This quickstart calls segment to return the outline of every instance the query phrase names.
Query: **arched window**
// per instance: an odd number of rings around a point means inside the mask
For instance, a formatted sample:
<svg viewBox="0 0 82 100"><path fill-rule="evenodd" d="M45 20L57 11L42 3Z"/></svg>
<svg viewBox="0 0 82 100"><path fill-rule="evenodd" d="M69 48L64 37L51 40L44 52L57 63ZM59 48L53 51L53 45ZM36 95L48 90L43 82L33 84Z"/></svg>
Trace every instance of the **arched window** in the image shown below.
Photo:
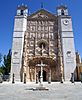
<svg viewBox="0 0 82 100"><path fill-rule="evenodd" d="M43 46L44 50L46 48L48 44L46 40L42 39L43 40L38 41L38 45L41 49Z"/></svg>
<svg viewBox="0 0 82 100"><path fill-rule="evenodd" d="M42 45L44 49L46 46L47 45L43 42L39 44L39 47L42 48Z"/></svg>
<svg viewBox="0 0 82 100"><path fill-rule="evenodd" d="M71 51L67 51L67 57L71 57Z"/></svg>
<svg viewBox="0 0 82 100"><path fill-rule="evenodd" d="M62 8L61 13L61 15L64 15L64 10Z"/></svg>
<svg viewBox="0 0 82 100"><path fill-rule="evenodd" d="M21 10L21 15L23 15L23 10Z"/></svg>

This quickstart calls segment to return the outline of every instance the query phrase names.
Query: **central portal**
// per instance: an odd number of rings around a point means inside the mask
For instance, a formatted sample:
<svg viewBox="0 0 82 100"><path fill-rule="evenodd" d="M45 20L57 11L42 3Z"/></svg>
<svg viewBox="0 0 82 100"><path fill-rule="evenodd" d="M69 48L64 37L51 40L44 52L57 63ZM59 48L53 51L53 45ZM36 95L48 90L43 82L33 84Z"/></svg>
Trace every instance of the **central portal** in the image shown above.
<svg viewBox="0 0 82 100"><path fill-rule="evenodd" d="M44 82L47 81L47 75L46 71L43 70L43 80ZM40 82L41 71L39 71L38 76Z"/></svg>

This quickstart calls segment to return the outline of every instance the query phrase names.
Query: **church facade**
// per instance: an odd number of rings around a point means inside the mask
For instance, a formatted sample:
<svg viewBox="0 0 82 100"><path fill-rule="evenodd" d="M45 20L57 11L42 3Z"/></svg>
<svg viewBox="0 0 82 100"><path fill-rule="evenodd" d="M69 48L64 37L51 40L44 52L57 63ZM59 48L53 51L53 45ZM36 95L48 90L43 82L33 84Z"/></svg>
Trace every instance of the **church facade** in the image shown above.
<svg viewBox="0 0 82 100"><path fill-rule="evenodd" d="M15 17L14 26L13 39L12 48L12 52L11 71L11 80L13 75L14 75L15 81L19 81L24 82L25 79L28 82L33 82L40 81L41 77L43 81L59 81L63 80L66 81L70 81L71 77L71 74L74 73L76 66L75 45L74 47L74 36L72 26L72 19L68 12L68 8L64 6L61 6L57 7L57 13L55 14L53 14L49 12L44 9L41 9L30 15L28 13L28 9L26 6L22 5L17 8L17 13Z"/></svg>

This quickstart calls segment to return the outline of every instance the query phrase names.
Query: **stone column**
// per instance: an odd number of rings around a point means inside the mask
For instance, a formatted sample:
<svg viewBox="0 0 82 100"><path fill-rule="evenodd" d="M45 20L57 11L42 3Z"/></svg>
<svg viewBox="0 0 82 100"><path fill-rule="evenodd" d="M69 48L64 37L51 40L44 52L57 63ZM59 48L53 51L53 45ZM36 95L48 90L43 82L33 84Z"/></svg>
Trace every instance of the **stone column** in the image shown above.
<svg viewBox="0 0 82 100"><path fill-rule="evenodd" d="M74 83L74 73L71 73L71 82Z"/></svg>
<svg viewBox="0 0 82 100"><path fill-rule="evenodd" d="M24 84L26 84L26 73L24 73Z"/></svg>
<svg viewBox="0 0 82 100"><path fill-rule="evenodd" d="M15 82L15 76L13 72L12 81L13 85Z"/></svg>
<svg viewBox="0 0 82 100"><path fill-rule="evenodd" d="M51 81L51 68L50 71L48 75L48 82L50 85Z"/></svg>
<svg viewBox="0 0 82 100"><path fill-rule="evenodd" d="M61 83L63 83L63 67L62 60L62 56L60 56L60 62L61 74L60 72L61 76Z"/></svg>
<svg viewBox="0 0 82 100"><path fill-rule="evenodd" d="M38 73L36 73L36 85L38 82Z"/></svg>
<svg viewBox="0 0 82 100"><path fill-rule="evenodd" d="M61 83L63 83L63 78L64 80L63 75L63 70L64 72L63 67L63 58L62 51L62 47L61 43L62 45L61 37L61 33L60 35L58 31L58 50L59 48L58 52L59 62L60 71Z"/></svg>
<svg viewBox="0 0 82 100"><path fill-rule="evenodd" d="M30 82L30 70L28 65L26 69L27 78L27 82Z"/></svg>
<svg viewBox="0 0 82 100"><path fill-rule="evenodd" d="M43 66L41 66L41 70L40 81L42 84L43 80ZM42 64L43 64L42 60L41 63Z"/></svg>

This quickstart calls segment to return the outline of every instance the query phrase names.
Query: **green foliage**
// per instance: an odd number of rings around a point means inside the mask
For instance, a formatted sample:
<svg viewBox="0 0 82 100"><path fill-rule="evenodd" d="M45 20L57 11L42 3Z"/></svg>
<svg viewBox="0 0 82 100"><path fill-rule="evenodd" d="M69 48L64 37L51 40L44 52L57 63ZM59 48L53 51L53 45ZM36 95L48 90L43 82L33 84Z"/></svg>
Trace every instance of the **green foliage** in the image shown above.
<svg viewBox="0 0 82 100"><path fill-rule="evenodd" d="M11 65L11 48L6 56L5 54L4 57L4 62L5 74L9 74L10 73Z"/></svg>
<svg viewBox="0 0 82 100"><path fill-rule="evenodd" d="M0 52L0 64L2 60L2 54Z"/></svg>
<svg viewBox="0 0 82 100"><path fill-rule="evenodd" d="M4 59L3 64L0 68L0 72L7 75L8 74L10 73L11 65L11 49L10 49L7 55L4 55L3 59L3 61Z"/></svg>
<svg viewBox="0 0 82 100"><path fill-rule="evenodd" d="M4 74L5 73L5 69L2 65L0 68L0 73Z"/></svg>

